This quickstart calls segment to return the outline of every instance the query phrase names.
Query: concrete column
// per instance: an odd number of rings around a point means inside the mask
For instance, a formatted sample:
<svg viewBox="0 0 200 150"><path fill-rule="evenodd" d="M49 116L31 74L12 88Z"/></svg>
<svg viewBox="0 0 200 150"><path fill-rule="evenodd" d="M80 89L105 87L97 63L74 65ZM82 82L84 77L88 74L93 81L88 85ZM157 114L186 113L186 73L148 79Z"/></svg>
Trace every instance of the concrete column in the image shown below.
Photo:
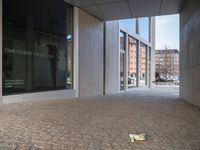
<svg viewBox="0 0 200 150"><path fill-rule="evenodd" d="M139 32L140 25L139 24L139 18L136 18L136 32L139 36L140 33Z"/></svg>
<svg viewBox="0 0 200 150"><path fill-rule="evenodd" d="M148 36L149 40L150 44L152 41L151 37L152 39L151 34L152 33L151 30L152 30L151 25L151 17L149 17L149 38Z"/></svg>
<svg viewBox="0 0 200 150"><path fill-rule="evenodd" d="M105 24L106 24L105 31L105 56L105 74L105 94L112 94L119 93L120 91L120 51L119 32L119 21L106 21ZM114 64L116 65L113 65Z"/></svg>
<svg viewBox="0 0 200 150"><path fill-rule="evenodd" d="M146 61L145 59L146 63L145 61L146 65L146 70L145 68L146 72L145 75L146 73L146 78L145 85L148 86L149 80L149 48L150 47L146 46Z"/></svg>
<svg viewBox="0 0 200 150"><path fill-rule="evenodd" d="M148 54L149 52L148 57L148 59L149 63L148 61L149 66L149 70L148 77L149 75L148 83L149 81L148 86L150 89L151 87L152 80L151 67L151 49L152 48L148 47Z"/></svg>
<svg viewBox="0 0 200 150"><path fill-rule="evenodd" d="M2 20L2 10L3 12L2 7L2 0L0 0L0 63L1 61L0 66L0 103L2 103L2 60L3 62L2 57L2 23L3 25Z"/></svg>
<svg viewBox="0 0 200 150"><path fill-rule="evenodd" d="M125 93L128 89L128 48L129 50L128 41L128 35L126 32L126 39L125 43L126 41L125 52Z"/></svg>
<svg viewBox="0 0 200 150"><path fill-rule="evenodd" d="M74 72L73 77L73 82L74 88L73 86L74 90L75 88L76 94L75 94L78 98L79 94L79 64L78 66L79 62L79 8L75 7L74 8L74 14L73 12L74 17L73 22L74 20L73 37L73 52L74 50L73 57L74 57L73 62L74 66L72 67L74 68L73 71Z"/></svg>
<svg viewBox="0 0 200 150"><path fill-rule="evenodd" d="M150 64L151 68L151 76L150 81L151 79L150 83L150 87L155 87L155 83L152 82L155 81L155 17L151 17L151 23L150 21L151 27L151 41L152 45L151 50L151 66Z"/></svg>
<svg viewBox="0 0 200 150"><path fill-rule="evenodd" d="M103 33L104 31L103 35L104 33L103 38L103 95L106 95L106 22L104 22L104 28L103 31L104 29Z"/></svg>
<svg viewBox="0 0 200 150"><path fill-rule="evenodd" d="M80 9L79 10L79 62L79 96L82 97L101 95L103 94L103 73L104 63L103 65L104 57L104 22L95 17Z"/></svg>

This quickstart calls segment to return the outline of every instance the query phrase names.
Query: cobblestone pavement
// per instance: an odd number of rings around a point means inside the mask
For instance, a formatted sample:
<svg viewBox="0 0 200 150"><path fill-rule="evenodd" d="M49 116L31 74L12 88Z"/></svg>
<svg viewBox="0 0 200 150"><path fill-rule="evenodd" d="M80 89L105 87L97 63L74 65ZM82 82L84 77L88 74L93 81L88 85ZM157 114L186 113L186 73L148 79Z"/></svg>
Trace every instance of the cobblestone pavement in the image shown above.
<svg viewBox="0 0 200 150"><path fill-rule="evenodd" d="M121 94L115 95L94 97L77 99L34 102L11 104L5 104L0 106L0 150L200 150L200 113L199 108L193 106L178 99L177 87L170 90L163 88L156 88L154 89L136 89L126 94ZM141 142L131 143L129 137L128 138L129 133L147 133L147 142Z"/></svg>

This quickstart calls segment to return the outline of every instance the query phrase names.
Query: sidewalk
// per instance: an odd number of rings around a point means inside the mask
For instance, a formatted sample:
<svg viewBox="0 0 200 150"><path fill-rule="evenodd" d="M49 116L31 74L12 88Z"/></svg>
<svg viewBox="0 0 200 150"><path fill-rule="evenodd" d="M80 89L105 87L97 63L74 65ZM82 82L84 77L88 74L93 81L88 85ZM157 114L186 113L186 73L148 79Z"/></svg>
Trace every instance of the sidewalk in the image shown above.
<svg viewBox="0 0 200 150"><path fill-rule="evenodd" d="M125 94L120 94L107 96L103 96L65 100L60 100L37 102L11 104L7 104L0 106L0 150L200 150L200 113L199 108L193 106L178 99L178 89L174 90L167 88L156 88L154 89L136 89ZM129 133L147 133L147 141L142 143L131 143L129 137Z"/></svg>

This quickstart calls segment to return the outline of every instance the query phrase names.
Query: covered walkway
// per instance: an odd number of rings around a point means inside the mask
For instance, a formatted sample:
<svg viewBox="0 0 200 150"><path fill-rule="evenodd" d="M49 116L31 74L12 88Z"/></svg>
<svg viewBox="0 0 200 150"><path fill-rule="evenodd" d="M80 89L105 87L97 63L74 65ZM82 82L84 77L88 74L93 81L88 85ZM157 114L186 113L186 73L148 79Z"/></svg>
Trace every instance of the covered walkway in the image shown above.
<svg viewBox="0 0 200 150"><path fill-rule="evenodd" d="M37 150L43 149L46 150L101 150L126 150L130 150L134 149L139 150L200 150L200 112L198 108L178 99L178 87L171 90L164 88L156 88L154 89L135 89L134 91L123 94L95 97L77 99L33 102L28 103L6 104L0 106L0 149L3 150ZM142 143L130 143L129 136L128 138L129 133L147 133L147 141Z"/></svg>

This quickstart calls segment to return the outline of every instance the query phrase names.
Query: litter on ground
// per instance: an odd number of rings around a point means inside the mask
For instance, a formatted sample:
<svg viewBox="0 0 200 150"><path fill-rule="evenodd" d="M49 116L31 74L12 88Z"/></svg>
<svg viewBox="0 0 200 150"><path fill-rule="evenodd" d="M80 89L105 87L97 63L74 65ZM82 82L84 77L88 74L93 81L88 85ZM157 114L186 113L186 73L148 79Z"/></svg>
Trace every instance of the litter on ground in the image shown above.
<svg viewBox="0 0 200 150"><path fill-rule="evenodd" d="M140 141L145 141L146 139L146 134L144 133L140 134L129 134L129 135L131 142Z"/></svg>

